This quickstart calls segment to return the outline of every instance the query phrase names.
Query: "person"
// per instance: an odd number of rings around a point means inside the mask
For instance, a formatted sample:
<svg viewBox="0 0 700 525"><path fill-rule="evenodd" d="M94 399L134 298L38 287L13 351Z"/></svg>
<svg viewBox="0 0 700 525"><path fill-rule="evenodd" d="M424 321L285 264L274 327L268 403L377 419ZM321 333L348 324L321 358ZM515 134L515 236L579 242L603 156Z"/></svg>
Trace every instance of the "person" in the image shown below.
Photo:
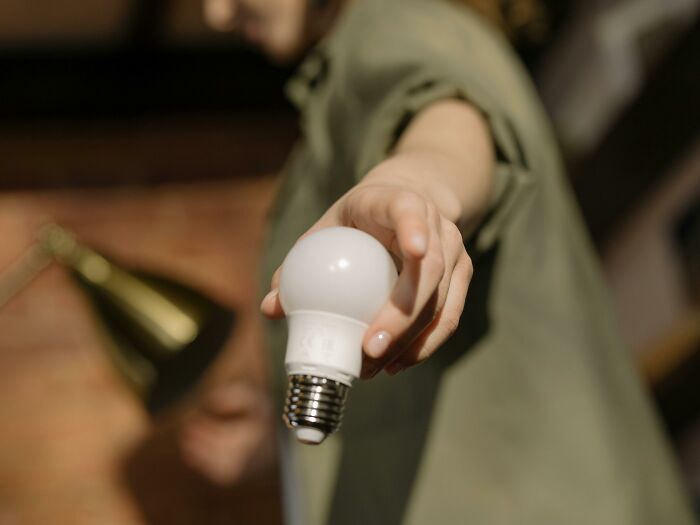
<svg viewBox="0 0 700 525"><path fill-rule="evenodd" d="M262 302L275 375L275 412L280 414L286 381L284 375L285 324L277 292L277 269L296 240L306 232L336 224L360 228L378 238L397 258L401 273L391 298L368 329L364 344L363 379L352 389L341 432L317 448L297 444L281 429L288 523L443 524L690 524L693 520L673 462L655 416L614 329L595 258L567 184L551 130L533 88L502 34L464 2L445 0L207 0L205 13L216 28L237 30L274 60L287 61L306 55L287 91L301 113L302 140L290 159L272 217L265 261L265 278L272 288ZM255 454L272 439L262 422L243 439L241 426L219 418L221 446L193 438L184 447L194 466L217 474L222 482L235 482L263 460ZM259 395L237 393L221 404L249 404L231 411L254 422Z"/></svg>

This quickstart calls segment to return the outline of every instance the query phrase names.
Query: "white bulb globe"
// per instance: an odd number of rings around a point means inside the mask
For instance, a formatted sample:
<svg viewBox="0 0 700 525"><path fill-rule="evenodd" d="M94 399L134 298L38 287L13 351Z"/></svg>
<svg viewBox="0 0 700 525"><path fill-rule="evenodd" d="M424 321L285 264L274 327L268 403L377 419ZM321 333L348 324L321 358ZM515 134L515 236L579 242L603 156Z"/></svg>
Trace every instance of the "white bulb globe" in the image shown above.
<svg viewBox="0 0 700 525"><path fill-rule="evenodd" d="M359 230L345 227L332 227L317 231L299 240L286 257L282 266L279 289L281 303L286 315L289 329L285 364L289 377L305 377L305 392L316 397L316 405L299 407L298 395L292 402L292 408L306 411L305 425L296 420L290 422L289 412L284 416L302 441L316 443L322 441L328 429L321 424L332 400L319 399L318 392L332 381L340 383L337 388L349 387L360 375L362 359L362 342L369 324L389 298L397 278L397 271L390 254L375 238ZM289 388L298 394L302 388L298 381ZM314 426L314 416L320 423Z"/></svg>

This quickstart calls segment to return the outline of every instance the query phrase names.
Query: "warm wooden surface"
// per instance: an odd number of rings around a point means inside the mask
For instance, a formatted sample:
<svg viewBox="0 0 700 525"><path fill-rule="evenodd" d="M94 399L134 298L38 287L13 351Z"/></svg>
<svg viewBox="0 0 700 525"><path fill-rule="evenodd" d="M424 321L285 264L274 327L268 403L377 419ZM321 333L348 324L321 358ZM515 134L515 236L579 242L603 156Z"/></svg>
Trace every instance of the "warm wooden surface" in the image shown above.
<svg viewBox="0 0 700 525"><path fill-rule="evenodd" d="M174 439L176 423L164 423L154 427L111 368L92 323L84 298L61 268L51 267L0 311L0 524L115 524L275 523L280 520L276 481L272 474L255 486L242 489L216 489L180 464ZM267 374L259 333L256 298L257 263L263 237L263 220L274 190L274 177L263 177L224 182L132 188L50 192L0 193L0 272L26 249L38 224L50 217L74 230L86 242L109 254L116 260L167 274L191 284L238 311L238 322L224 353L204 382L207 386L238 375L263 383Z"/></svg>
<svg viewBox="0 0 700 525"><path fill-rule="evenodd" d="M243 176L276 171L283 163L297 135L296 119L289 113L239 114L235 119L215 119L203 117L172 117L160 120L128 119L93 124L89 122L66 124L39 122L0 128L0 188L19 189L41 187L112 186L181 181L228 180L233 175Z"/></svg>

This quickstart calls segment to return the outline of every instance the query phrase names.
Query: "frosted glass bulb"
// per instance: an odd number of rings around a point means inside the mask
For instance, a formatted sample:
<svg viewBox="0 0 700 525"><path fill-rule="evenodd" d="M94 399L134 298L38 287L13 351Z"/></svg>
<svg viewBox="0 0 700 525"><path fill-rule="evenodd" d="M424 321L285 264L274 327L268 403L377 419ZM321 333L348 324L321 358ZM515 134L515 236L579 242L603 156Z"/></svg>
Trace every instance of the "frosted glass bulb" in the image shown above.
<svg viewBox="0 0 700 525"><path fill-rule="evenodd" d="M279 288L280 299L288 322L288 338L285 365L289 380L284 419L300 441L312 444L320 443L340 426L348 390L360 375L362 359L362 342L369 324L387 301L397 278L397 271L390 254L375 238L359 230L345 227L332 227L317 231L299 240L286 257L282 266Z"/></svg>

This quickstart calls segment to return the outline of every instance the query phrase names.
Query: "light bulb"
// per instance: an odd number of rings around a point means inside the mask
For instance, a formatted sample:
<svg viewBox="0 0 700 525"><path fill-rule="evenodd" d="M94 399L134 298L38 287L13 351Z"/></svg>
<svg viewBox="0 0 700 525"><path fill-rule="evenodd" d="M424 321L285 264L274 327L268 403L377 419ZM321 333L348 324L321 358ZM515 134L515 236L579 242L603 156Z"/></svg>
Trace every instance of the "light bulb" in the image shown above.
<svg viewBox="0 0 700 525"><path fill-rule="evenodd" d="M362 360L362 342L369 324L387 301L397 278L397 270L389 253L375 238L359 230L346 227L330 227L315 232L299 240L286 257L282 266L279 288L280 299L288 322L288 338L285 362L289 383L283 419L301 442L317 445L340 427L348 390L360 375Z"/></svg>

